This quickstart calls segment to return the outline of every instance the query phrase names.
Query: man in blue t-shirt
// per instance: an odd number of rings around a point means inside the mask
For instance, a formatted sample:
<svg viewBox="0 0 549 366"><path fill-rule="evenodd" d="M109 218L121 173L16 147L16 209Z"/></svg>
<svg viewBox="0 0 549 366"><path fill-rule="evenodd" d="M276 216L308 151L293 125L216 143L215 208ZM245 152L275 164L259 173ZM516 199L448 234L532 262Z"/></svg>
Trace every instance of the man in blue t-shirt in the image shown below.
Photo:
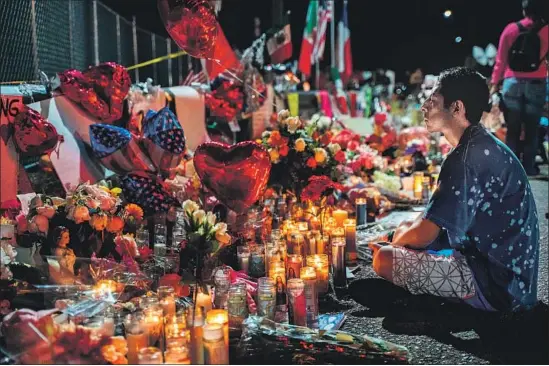
<svg viewBox="0 0 549 366"><path fill-rule="evenodd" d="M478 122L488 106L489 93L485 79L478 73L468 68L459 67L442 72L432 94L422 107L425 123L430 132L441 132L454 148L447 157L442 166L437 188L423 214L413 222L402 224L396 231L391 245L382 247L376 244L371 246L374 251L373 267L378 274L415 294L430 294L465 302L476 308L493 311L515 311L529 309L537 303L537 288L539 245L539 228L535 202L527 176L520 162L510 149L485 130Z"/></svg>

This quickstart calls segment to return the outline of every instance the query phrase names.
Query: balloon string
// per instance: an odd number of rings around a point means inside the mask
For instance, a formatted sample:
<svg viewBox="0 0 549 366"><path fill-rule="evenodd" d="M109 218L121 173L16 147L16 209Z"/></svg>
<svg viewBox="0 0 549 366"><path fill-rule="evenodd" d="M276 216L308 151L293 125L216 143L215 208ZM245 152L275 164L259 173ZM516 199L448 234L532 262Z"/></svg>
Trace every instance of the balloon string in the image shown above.
<svg viewBox="0 0 549 366"><path fill-rule="evenodd" d="M245 85L251 90L258 96L264 98L266 97L260 92L251 86L250 85L246 85L242 79L241 79L224 65L223 65L219 59L210 59L215 62L220 66L226 70L223 71L229 74L229 75L238 81Z"/></svg>

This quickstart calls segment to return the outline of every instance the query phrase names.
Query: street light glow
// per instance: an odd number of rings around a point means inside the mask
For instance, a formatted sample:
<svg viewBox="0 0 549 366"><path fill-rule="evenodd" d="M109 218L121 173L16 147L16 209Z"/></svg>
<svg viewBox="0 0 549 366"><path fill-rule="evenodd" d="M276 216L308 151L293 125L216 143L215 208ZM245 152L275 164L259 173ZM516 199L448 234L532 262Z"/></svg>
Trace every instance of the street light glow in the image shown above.
<svg viewBox="0 0 549 366"><path fill-rule="evenodd" d="M449 18L452 14L452 11L450 10L446 10L443 14L445 18Z"/></svg>
<svg viewBox="0 0 549 366"><path fill-rule="evenodd" d="M462 41L462 37L459 36L455 38L455 41L456 43L460 43Z"/></svg>

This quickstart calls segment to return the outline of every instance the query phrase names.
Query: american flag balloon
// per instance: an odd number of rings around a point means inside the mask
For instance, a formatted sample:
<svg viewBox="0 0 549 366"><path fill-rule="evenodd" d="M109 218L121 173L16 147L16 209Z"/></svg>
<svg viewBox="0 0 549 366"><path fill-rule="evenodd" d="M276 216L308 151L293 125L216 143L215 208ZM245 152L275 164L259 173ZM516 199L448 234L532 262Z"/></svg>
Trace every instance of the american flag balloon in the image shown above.
<svg viewBox="0 0 549 366"><path fill-rule="evenodd" d="M121 178L121 187L125 198L128 202L137 204L142 207L148 217L156 213L167 212L171 207L176 205L178 203L173 196L168 192L164 188L161 181L155 176L141 172L127 174Z"/></svg>
<svg viewBox="0 0 549 366"><path fill-rule="evenodd" d="M90 137L91 147L94 154L107 169L119 174L125 174L130 172L139 171L155 172L156 170L154 166L144 151L143 152L136 140L129 131L123 128L111 125L103 124L94 124L90 126Z"/></svg>
<svg viewBox="0 0 549 366"><path fill-rule="evenodd" d="M171 176L184 157L185 149L185 138L183 129L174 113L167 107L166 107L157 112L149 110L146 115L143 124L143 140L148 153L153 163L160 172L166 176Z"/></svg>

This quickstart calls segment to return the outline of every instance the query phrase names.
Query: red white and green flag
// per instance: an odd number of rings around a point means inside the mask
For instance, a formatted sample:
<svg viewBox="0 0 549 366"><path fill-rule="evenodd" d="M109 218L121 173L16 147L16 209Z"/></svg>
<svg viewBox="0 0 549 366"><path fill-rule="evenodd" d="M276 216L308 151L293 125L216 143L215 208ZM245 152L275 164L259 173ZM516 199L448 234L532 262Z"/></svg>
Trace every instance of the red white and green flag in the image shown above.
<svg viewBox="0 0 549 366"><path fill-rule="evenodd" d="M285 25L279 30L270 38L268 40L266 44L269 55L270 55L271 63L276 64L281 63L292 57L292 50L291 31L289 22L286 20Z"/></svg>
<svg viewBox="0 0 549 366"><path fill-rule="evenodd" d="M353 70L351 49L350 32L347 13L347 2L345 0L343 10L342 17L338 25L337 59L338 70L344 83L346 83L352 74Z"/></svg>
<svg viewBox="0 0 549 366"><path fill-rule="evenodd" d="M309 4L306 21L306 25L304 31L298 66L298 69L308 78L311 74L311 67L315 60L315 56L313 52L313 49L316 37L318 22L318 0L311 0Z"/></svg>

